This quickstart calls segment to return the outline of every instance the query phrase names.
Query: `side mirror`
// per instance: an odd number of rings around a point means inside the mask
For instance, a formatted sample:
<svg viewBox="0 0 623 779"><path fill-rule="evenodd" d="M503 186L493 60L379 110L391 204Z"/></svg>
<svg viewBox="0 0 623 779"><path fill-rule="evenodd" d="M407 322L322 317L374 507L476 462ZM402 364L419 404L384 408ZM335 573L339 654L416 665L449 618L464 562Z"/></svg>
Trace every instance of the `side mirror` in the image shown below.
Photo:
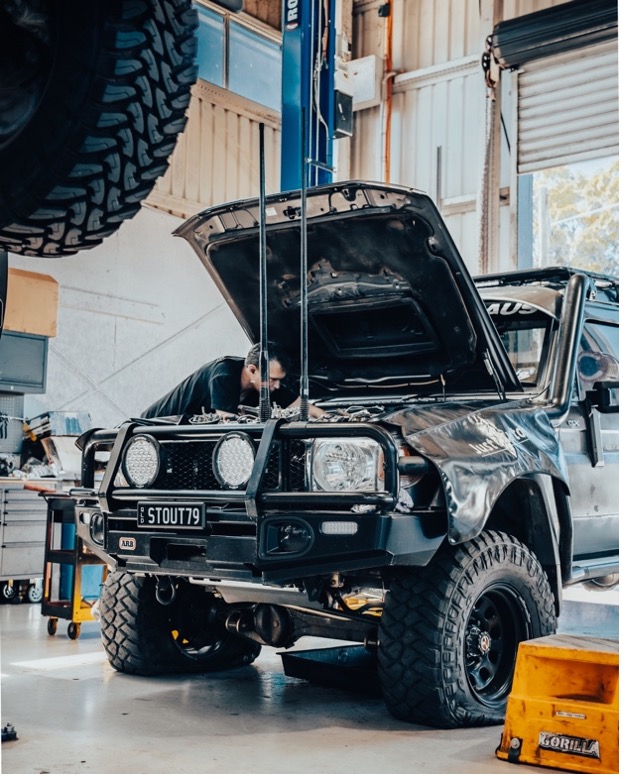
<svg viewBox="0 0 623 779"><path fill-rule="evenodd" d="M618 399L619 377L619 369L618 362L612 355L601 352L593 352L587 351L580 354L578 360L578 371L581 382L587 388L586 395L590 403L602 413L618 413L619 407Z"/></svg>
<svg viewBox="0 0 623 779"><path fill-rule="evenodd" d="M594 389L587 394L591 403L602 413L619 413L619 381L599 381L594 384Z"/></svg>

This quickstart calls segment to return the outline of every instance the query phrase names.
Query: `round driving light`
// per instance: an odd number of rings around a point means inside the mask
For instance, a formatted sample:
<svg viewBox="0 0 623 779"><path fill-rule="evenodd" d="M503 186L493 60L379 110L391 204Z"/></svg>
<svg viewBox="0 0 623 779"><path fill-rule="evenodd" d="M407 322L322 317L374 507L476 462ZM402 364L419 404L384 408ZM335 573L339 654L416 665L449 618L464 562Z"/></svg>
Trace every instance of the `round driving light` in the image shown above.
<svg viewBox="0 0 623 779"><path fill-rule="evenodd" d="M122 464L123 472L129 484L134 487L141 488L151 486L158 476L160 465L159 443L152 437L147 435L137 435L127 444L123 456Z"/></svg>
<svg viewBox="0 0 623 779"><path fill-rule="evenodd" d="M214 451L213 458L213 466L214 472L220 484L229 489L238 489L247 484L253 469L255 458L255 450L252 439L244 433L233 432L227 434L221 438Z"/></svg>
<svg viewBox="0 0 623 779"><path fill-rule="evenodd" d="M89 527L89 531L91 538L96 545L103 546L104 544L104 517L100 512L96 512L91 515Z"/></svg>

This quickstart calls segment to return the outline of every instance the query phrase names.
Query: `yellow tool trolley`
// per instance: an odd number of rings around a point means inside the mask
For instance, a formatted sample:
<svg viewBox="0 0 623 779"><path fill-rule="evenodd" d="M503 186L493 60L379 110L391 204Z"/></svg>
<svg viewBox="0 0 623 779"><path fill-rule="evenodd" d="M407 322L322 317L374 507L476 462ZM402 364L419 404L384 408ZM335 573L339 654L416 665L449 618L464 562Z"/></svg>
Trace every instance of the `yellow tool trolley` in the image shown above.
<svg viewBox="0 0 623 779"><path fill-rule="evenodd" d="M56 634L59 618L69 620L67 634L70 639L75 640L80 636L81 623L94 620L92 611L99 594L99 590L106 577L107 568L98 557L89 553L75 531L75 501L70 495L63 493L49 493L44 495L47 502L47 514L42 606L42 615L49 617L47 626L48 634L52 636ZM96 592L85 594L85 570L88 565L90 573L96 573Z"/></svg>

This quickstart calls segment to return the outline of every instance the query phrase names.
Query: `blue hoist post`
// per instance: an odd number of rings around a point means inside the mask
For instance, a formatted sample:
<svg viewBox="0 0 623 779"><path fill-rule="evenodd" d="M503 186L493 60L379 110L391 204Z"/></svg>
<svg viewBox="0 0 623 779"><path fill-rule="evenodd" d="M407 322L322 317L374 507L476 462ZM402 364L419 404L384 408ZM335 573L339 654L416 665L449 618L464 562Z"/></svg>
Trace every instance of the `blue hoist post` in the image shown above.
<svg viewBox="0 0 623 779"><path fill-rule="evenodd" d="M335 0L283 0L281 175L281 190L286 191L301 188L303 169L307 170L307 186L329 183L333 180L333 141L335 134L335 93L334 82L335 60ZM305 142L305 163L303 165L303 146Z"/></svg>

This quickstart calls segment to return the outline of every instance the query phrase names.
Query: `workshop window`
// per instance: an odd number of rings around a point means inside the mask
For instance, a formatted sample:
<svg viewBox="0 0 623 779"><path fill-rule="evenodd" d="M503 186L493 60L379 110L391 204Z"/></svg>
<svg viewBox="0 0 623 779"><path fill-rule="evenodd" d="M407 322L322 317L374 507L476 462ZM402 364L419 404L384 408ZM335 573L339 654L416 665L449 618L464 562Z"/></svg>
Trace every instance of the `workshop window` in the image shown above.
<svg viewBox="0 0 623 779"><path fill-rule="evenodd" d="M618 155L598 159L571 163L519 176L519 231L520 267L565 266L619 276L619 166Z"/></svg>
<svg viewBox="0 0 623 779"><path fill-rule="evenodd" d="M281 45L277 39L229 15L198 4L197 8L200 22L198 34L198 65L200 78L248 99L278 111L281 107Z"/></svg>
<svg viewBox="0 0 623 779"><path fill-rule="evenodd" d="M199 20L198 39L198 74L200 78L222 87L226 86L224 73L225 63L225 28L223 16L206 8L198 7Z"/></svg>

